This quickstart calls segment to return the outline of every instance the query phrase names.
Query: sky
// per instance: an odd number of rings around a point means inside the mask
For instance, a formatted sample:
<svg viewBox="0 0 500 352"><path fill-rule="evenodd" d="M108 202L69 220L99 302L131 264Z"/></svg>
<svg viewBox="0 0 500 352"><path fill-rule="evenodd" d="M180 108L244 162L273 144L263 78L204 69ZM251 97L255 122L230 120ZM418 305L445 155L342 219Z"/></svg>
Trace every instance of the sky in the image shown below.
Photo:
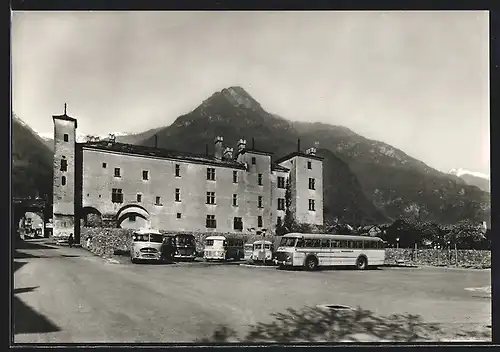
<svg viewBox="0 0 500 352"><path fill-rule="evenodd" d="M241 86L260 103L265 110L295 121L316 121L344 126L365 137L387 143L443 172L459 168L490 174L489 91L489 13L484 11L426 12L407 11L381 12L194 12L12 12L12 107L14 112L41 135L53 134L52 115L63 114L64 103L68 104L68 114L78 119L78 133L105 135L111 132L141 132L153 127L168 126L180 115L190 112L215 92L231 86Z"/></svg>

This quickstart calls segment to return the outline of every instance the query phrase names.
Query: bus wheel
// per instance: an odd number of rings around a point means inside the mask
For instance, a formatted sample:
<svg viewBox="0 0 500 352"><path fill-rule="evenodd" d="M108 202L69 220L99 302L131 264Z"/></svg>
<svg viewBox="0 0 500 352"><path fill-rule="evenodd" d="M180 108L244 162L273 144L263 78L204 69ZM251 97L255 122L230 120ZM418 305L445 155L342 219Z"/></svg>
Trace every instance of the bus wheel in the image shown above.
<svg viewBox="0 0 500 352"><path fill-rule="evenodd" d="M359 270L365 270L367 267L367 259L363 256L359 256L356 262L356 268Z"/></svg>
<svg viewBox="0 0 500 352"><path fill-rule="evenodd" d="M138 261L134 258L131 258L131 262L134 264L138 263L136 262Z"/></svg>
<svg viewBox="0 0 500 352"><path fill-rule="evenodd" d="M318 266L318 263L316 258L312 256L311 256L307 258L305 264L306 269L310 271L316 270Z"/></svg>

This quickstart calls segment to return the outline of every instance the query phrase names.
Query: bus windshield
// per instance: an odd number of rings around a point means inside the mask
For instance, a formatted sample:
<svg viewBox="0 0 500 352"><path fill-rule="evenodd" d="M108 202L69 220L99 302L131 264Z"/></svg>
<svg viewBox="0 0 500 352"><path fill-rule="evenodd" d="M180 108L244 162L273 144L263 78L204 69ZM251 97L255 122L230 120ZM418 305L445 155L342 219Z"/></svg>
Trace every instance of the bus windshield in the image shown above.
<svg viewBox="0 0 500 352"><path fill-rule="evenodd" d="M262 245L260 244L254 244L254 249L257 249L255 250L260 249L262 248Z"/></svg>
<svg viewBox="0 0 500 352"><path fill-rule="evenodd" d="M162 243L163 241L163 236L160 234L150 234L150 242L158 243Z"/></svg>
<svg viewBox="0 0 500 352"><path fill-rule="evenodd" d="M280 246L285 247L294 247L296 242L297 238L282 238L280 244Z"/></svg>
<svg viewBox="0 0 500 352"><path fill-rule="evenodd" d="M180 245L186 245L191 246L195 245L195 242L193 237L184 235L178 235L176 238L177 244Z"/></svg>

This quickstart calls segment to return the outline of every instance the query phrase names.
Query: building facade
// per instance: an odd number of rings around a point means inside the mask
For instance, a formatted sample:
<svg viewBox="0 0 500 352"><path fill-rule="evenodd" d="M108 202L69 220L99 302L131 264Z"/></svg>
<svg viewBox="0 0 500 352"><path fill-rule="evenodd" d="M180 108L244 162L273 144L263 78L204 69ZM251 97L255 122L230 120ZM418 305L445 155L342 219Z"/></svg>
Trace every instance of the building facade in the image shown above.
<svg viewBox="0 0 500 352"><path fill-rule="evenodd" d="M206 232L249 233L261 231L274 232L279 217L284 220L286 181L289 177L292 194L292 207L298 221L314 224L322 224L323 218L322 159L315 154L313 147L304 153L294 153L273 163L269 152L248 148L244 139L239 140L235 149L223 146L223 137L214 138L213 155L197 155L115 142L113 138L103 141L76 142L77 120L65 115L53 116L54 126L54 236L66 236L72 233L78 241L80 224L91 221L107 222L122 228L138 228L146 226L166 230Z"/></svg>

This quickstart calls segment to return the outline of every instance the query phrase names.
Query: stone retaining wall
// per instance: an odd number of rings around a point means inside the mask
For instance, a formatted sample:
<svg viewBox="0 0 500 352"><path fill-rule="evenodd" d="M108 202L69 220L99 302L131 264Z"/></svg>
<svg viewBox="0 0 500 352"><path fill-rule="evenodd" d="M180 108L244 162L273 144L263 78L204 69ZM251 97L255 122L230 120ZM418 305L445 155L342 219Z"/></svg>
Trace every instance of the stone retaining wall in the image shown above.
<svg viewBox="0 0 500 352"><path fill-rule="evenodd" d="M399 261L403 261L408 264L415 265L444 266L452 266L478 268L491 268L491 251L487 250L454 250L420 249L416 251L413 249L400 249L388 248L386 251L386 264L395 264Z"/></svg>
<svg viewBox="0 0 500 352"><path fill-rule="evenodd" d="M125 252L130 250L132 246L132 234L134 230L129 229L113 228L81 227L81 243L82 247L97 255L104 256L112 256L116 251ZM203 247L204 239L209 236L220 235L228 235L223 233L209 233L183 232L194 235L196 243L196 249L199 253L203 251ZM262 239L262 236L254 235L250 235L236 234L235 236L244 240L245 243L252 242L259 239ZM264 238L274 243L275 236L271 235L268 235ZM87 248L87 238L91 237L91 243L90 248ZM176 233L172 231L168 231L169 234ZM166 233L164 231L159 232Z"/></svg>

